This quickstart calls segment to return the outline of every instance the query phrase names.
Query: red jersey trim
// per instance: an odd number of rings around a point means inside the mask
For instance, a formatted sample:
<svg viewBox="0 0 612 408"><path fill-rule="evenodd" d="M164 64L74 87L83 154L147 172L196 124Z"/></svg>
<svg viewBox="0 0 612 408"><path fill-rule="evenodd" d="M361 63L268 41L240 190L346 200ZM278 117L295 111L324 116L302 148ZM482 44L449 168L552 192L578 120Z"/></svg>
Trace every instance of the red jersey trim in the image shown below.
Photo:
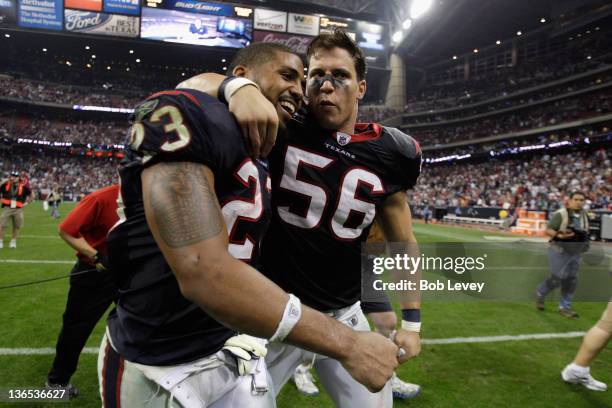
<svg viewBox="0 0 612 408"><path fill-rule="evenodd" d="M382 131L382 127L376 123L357 123L355 126L355 130L357 133L348 135L350 136L350 140L347 144L355 142L362 142L374 140L378 139L381 135ZM333 132L333 137L337 140L337 132Z"/></svg>
<svg viewBox="0 0 612 408"><path fill-rule="evenodd" d="M171 90L167 91L163 91L155 93L151 95L146 100L160 96L167 95L181 95L185 96L198 106L201 107L201 105L197 98L189 92L177 90Z"/></svg>

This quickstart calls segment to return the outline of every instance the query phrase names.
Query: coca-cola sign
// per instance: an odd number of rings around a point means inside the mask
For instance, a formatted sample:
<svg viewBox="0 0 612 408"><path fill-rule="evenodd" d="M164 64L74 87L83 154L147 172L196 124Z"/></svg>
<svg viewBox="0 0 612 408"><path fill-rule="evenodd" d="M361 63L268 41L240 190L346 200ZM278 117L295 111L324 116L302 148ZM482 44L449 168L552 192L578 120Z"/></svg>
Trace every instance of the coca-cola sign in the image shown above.
<svg viewBox="0 0 612 408"><path fill-rule="evenodd" d="M276 43L284 45L288 47L293 51L301 55L306 55L308 46L312 41L314 37L308 37L296 35L262 31L254 31L254 41L259 42Z"/></svg>

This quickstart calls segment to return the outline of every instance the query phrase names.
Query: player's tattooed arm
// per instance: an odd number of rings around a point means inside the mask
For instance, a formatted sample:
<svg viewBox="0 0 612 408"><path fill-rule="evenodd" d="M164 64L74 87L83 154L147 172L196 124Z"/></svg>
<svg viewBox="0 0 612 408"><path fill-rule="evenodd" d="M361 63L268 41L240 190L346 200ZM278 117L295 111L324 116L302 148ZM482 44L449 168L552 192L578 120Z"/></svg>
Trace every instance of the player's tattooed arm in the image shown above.
<svg viewBox="0 0 612 408"><path fill-rule="evenodd" d="M158 163L152 175L151 186L148 192L148 200L153 212L159 233L165 244L173 248L179 248L194 244L218 235L224 227L216 197L204 170L204 166L189 162L178 162L176 163Z"/></svg>

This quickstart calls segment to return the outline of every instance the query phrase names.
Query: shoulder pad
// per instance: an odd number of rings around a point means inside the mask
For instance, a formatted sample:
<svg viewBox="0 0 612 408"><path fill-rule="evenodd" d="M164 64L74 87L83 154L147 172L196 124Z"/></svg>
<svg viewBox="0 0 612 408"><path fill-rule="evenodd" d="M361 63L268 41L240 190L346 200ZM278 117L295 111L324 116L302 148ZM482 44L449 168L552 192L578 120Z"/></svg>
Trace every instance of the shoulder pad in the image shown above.
<svg viewBox="0 0 612 408"><path fill-rule="evenodd" d="M383 127L383 131L389 134L395 143L398 149L399 153L411 159L416 158L421 155L421 149L419 143L412 137L396 128L390 127Z"/></svg>

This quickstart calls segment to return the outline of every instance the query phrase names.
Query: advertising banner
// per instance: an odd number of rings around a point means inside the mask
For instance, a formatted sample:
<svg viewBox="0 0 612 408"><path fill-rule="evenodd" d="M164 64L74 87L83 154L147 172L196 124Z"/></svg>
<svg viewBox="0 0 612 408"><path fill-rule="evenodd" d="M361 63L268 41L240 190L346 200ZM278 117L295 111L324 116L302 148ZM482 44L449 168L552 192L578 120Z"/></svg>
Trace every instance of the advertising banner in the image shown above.
<svg viewBox="0 0 612 408"><path fill-rule="evenodd" d="M266 9L255 9L254 18L254 28L257 30L263 30L270 31L285 32L287 27L287 13L285 12L278 11Z"/></svg>
<svg viewBox="0 0 612 408"><path fill-rule="evenodd" d="M54 30L62 30L63 5L62 0L19 0L18 25L22 27L47 29Z"/></svg>
<svg viewBox="0 0 612 408"><path fill-rule="evenodd" d="M141 23L141 38L169 42L209 46L237 48L242 48L251 43L253 33L251 20L219 16L190 13L180 11L143 7Z"/></svg>
<svg viewBox="0 0 612 408"><path fill-rule="evenodd" d="M104 0L104 6L103 8L105 12L116 13L128 14L133 15L140 15L140 0Z"/></svg>
<svg viewBox="0 0 612 408"><path fill-rule="evenodd" d="M288 47L293 51L301 55L306 55L308 45L312 42L313 38L291 34L260 31L255 31L254 36L254 42L260 42L275 43L282 44Z"/></svg>
<svg viewBox="0 0 612 408"><path fill-rule="evenodd" d="M320 33L332 33L334 29L338 28L343 30L354 40L356 40L356 33L357 23L355 20L345 19L333 17L320 17Z"/></svg>
<svg viewBox="0 0 612 408"><path fill-rule="evenodd" d="M134 38L138 36L140 23L138 17L134 17L121 15L114 15L103 13L99 13L75 10L65 10L65 15L64 24L67 31L91 34L124 37L130 37Z"/></svg>
<svg viewBox="0 0 612 408"><path fill-rule="evenodd" d="M389 53L389 35L388 28L378 24L361 21L357 23L357 45L362 48L366 57L367 64L372 66L385 67L388 65Z"/></svg>
<svg viewBox="0 0 612 408"><path fill-rule="evenodd" d="M319 18L318 16L299 14L293 13L289 13L288 18L288 32L299 34L314 36L318 35L319 31Z"/></svg>
<svg viewBox="0 0 612 408"><path fill-rule="evenodd" d="M0 0L0 25L16 25L17 21L16 0Z"/></svg>
<svg viewBox="0 0 612 408"><path fill-rule="evenodd" d="M145 0L145 5L154 8L160 8L206 14L210 15L227 16L234 16L234 7L230 4L222 4L198 1L196 0Z"/></svg>
<svg viewBox="0 0 612 408"><path fill-rule="evenodd" d="M78 9L96 11L102 11L102 0L65 0L64 4L66 8Z"/></svg>

